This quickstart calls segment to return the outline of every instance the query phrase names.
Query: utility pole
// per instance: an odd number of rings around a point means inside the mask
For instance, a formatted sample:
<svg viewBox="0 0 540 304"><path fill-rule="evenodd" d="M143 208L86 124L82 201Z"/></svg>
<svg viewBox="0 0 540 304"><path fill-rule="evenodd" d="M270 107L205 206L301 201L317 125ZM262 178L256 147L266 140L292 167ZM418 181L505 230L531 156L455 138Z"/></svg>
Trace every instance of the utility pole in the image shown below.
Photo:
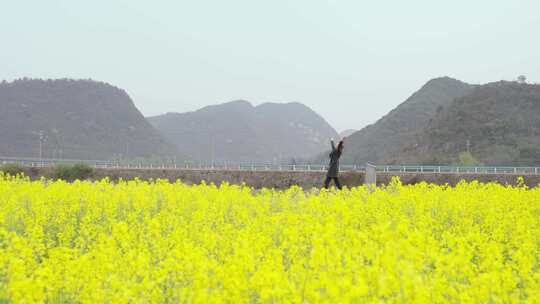
<svg viewBox="0 0 540 304"><path fill-rule="evenodd" d="M211 134L211 141L210 146L211 144L210 150L211 156L210 154L211 162L211 166L212 170L214 168L215 160L215 130L213 124L210 128Z"/></svg>
<svg viewBox="0 0 540 304"><path fill-rule="evenodd" d="M47 140L47 136L45 135L43 130L39 130L37 133L39 140L39 158L41 166L43 166L43 143Z"/></svg>
<svg viewBox="0 0 540 304"><path fill-rule="evenodd" d="M54 127L51 131L51 132L54 137L54 142L53 159L58 159L62 157L58 156L61 154L60 145L60 136L61 134L59 130L55 128Z"/></svg>
<svg viewBox="0 0 540 304"><path fill-rule="evenodd" d="M467 149L467 153L470 153L470 149L471 143L469 139L467 139L466 144Z"/></svg>
<svg viewBox="0 0 540 304"><path fill-rule="evenodd" d="M212 156L211 154L212 168L214 168L215 160L215 141L214 134L212 134L212 139L211 150Z"/></svg>
<svg viewBox="0 0 540 304"><path fill-rule="evenodd" d="M42 136L41 138L42 134L40 134L39 145L39 157L41 163L42 161Z"/></svg>

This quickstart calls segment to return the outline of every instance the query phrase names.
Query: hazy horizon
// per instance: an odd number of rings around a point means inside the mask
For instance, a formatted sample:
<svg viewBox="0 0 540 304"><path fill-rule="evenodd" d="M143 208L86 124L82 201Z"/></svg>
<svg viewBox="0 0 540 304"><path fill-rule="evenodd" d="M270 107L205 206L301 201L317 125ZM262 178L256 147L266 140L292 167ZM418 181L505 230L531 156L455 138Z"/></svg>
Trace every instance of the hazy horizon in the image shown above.
<svg viewBox="0 0 540 304"><path fill-rule="evenodd" d="M5 2L0 20L3 47L0 57L0 78L10 81L17 78L87 78L107 82L126 90L145 116L196 110L204 106L242 99L256 105L266 102L301 102L319 113L339 132L348 129L358 129L377 120L412 94L431 78L447 76L469 83L484 83L502 80L513 80L523 73L531 83L540 81L540 42L535 38L540 27L540 3L535 1L455 1L451 3L438 3L423 0L404 3L368 3L345 1L335 4L324 1L278 1L268 2L240 1L217 2L213 1L181 2L165 1L155 4L142 1L107 1L79 2L60 0L53 4L39 1Z"/></svg>

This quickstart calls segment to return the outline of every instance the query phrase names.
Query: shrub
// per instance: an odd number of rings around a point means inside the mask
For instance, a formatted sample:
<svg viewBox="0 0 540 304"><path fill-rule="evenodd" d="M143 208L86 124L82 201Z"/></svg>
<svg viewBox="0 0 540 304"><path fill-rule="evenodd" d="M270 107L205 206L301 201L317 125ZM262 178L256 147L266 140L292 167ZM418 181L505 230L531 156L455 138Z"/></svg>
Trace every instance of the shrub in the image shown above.
<svg viewBox="0 0 540 304"><path fill-rule="evenodd" d="M24 173L24 168L22 165L15 163L8 163L1 166L0 167L0 171L5 173L6 174L13 176Z"/></svg>
<svg viewBox="0 0 540 304"><path fill-rule="evenodd" d="M86 164L82 163L77 163L79 164L69 165L62 164L54 166L53 173L53 178L67 181L82 180L92 177L93 173L93 168Z"/></svg>
<svg viewBox="0 0 540 304"><path fill-rule="evenodd" d="M461 152L458 157L459 159L460 165L466 166L470 166L481 165L481 163L477 160L474 157L470 152Z"/></svg>

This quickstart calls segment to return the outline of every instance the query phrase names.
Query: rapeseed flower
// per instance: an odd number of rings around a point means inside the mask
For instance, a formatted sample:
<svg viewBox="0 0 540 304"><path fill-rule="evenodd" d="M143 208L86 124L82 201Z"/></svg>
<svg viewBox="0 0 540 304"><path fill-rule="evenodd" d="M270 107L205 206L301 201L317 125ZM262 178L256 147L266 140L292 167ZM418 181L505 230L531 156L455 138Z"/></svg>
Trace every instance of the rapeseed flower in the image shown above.
<svg viewBox="0 0 540 304"><path fill-rule="evenodd" d="M245 186L171 183L161 180L149 182L140 180L112 182L106 179L94 182L32 181L22 177L0 175L0 301L19 303L296 303L364 303L368 302L413 303L523 303L540 303L540 188L463 182L454 187L422 183L412 186L404 186L397 180L387 186L374 189L359 187L341 190L303 190L297 186L284 190L262 189L257 191Z"/></svg>

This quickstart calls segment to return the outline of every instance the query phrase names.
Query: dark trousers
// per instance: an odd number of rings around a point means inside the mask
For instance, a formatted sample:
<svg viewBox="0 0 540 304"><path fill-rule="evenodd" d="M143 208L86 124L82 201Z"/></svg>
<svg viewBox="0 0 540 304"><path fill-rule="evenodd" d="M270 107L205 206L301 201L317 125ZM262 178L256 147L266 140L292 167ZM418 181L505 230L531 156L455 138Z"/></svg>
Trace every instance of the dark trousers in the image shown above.
<svg viewBox="0 0 540 304"><path fill-rule="evenodd" d="M327 176L325 181L324 184L324 188L328 189L330 182L333 178L335 184L337 188L341 190L342 188L341 184L340 183L338 178L336 177L331 177Z"/></svg>

